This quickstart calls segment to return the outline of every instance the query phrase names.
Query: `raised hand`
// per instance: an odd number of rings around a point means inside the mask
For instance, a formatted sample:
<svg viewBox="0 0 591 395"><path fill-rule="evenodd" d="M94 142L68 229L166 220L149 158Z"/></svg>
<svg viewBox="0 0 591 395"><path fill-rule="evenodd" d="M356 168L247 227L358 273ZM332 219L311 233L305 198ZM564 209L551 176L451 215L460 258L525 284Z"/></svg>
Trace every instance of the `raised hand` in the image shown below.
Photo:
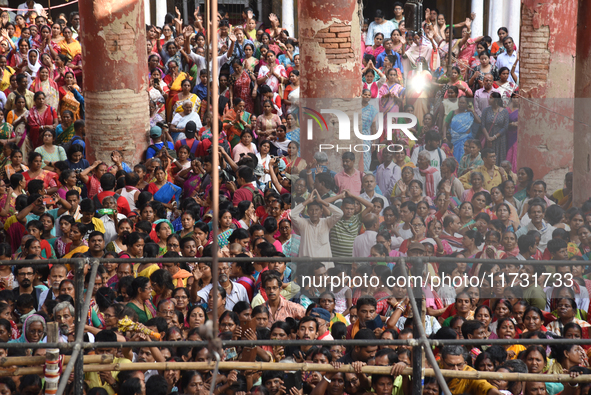
<svg viewBox="0 0 591 395"><path fill-rule="evenodd" d="M229 35L229 39L233 42L237 42L235 41L237 40L235 35L233 33Z"/></svg>
<svg viewBox="0 0 591 395"><path fill-rule="evenodd" d="M247 18L250 19L248 20L253 19L254 15L252 11L250 10L248 10L247 13Z"/></svg>

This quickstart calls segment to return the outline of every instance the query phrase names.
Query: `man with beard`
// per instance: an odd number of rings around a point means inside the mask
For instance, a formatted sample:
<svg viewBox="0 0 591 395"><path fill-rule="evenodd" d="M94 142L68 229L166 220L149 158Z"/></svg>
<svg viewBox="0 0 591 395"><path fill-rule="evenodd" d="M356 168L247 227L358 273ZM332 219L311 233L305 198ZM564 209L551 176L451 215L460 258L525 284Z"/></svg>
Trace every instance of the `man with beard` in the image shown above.
<svg viewBox="0 0 591 395"><path fill-rule="evenodd" d="M40 311L48 296L51 300L56 299L59 294L59 287L62 280L66 279L67 275L67 269L64 265L60 264L54 264L50 270L49 279L51 286L51 288L45 291L40 294L38 307L37 311Z"/></svg>
<svg viewBox="0 0 591 395"><path fill-rule="evenodd" d="M229 276L230 272L230 266L228 262L220 262L218 270L219 272L219 285L225 289L227 295L226 300L226 309L231 311L236 303L240 301L245 301L249 302L248 294L244 286L238 283L231 281ZM209 284L197 293L197 299L196 303L200 304L208 300L208 297L213 284Z"/></svg>
<svg viewBox="0 0 591 395"><path fill-rule="evenodd" d="M17 269L17 279L19 286L13 289L13 292L16 298L17 297L22 294L31 294L34 298L34 306L39 306L40 297L42 290L33 286L33 282L35 275L35 268L32 266L24 266L19 266Z"/></svg>
<svg viewBox="0 0 591 395"><path fill-rule="evenodd" d="M75 339L75 309L70 302L60 302L53 308L54 321L58 323L60 330L60 337L59 342L73 342ZM85 333L85 341L94 341L94 336L90 333ZM44 338L43 342L47 342L47 337Z"/></svg>

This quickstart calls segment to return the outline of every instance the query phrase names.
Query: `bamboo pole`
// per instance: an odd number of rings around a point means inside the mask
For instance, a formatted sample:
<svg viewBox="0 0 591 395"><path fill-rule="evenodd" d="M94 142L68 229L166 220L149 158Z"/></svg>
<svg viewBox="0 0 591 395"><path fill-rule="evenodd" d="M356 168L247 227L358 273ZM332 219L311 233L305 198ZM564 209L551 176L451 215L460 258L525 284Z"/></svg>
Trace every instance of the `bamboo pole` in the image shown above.
<svg viewBox="0 0 591 395"><path fill-rule="evenodd" d="M449 379L453 378L479 380L497 379L509 381L529 381L573 383L591 383L591 375L584 375L574 378L566 374L533 374L468 371L441 370L443 376ZM245 362L219 362L219 370L257 370L268 371L272 370L285 371L317 371L326 373L333 372L356 373L352 365L344 365L337 369L329 364L297 363L279 363ZM157 362L155 363L97 364L84 365L84 372L144 370L193 370L208 371L216 367L214 362ZM0 376L12 376L26 374L42 374L43 366L39 367L21 368L17 371L5 370L0 371ZM362 372L368 374L390 374L392 366L363 366ZM424 377L435 377L434 369L424 369ZM405 368L402 375L412 375L414 371L410 368ZM29 373L21 373L25 371Z"/></svg>
<svg viewBox="0 0 591 395"><path fill-rule="evenodd" d="M0 367L28 366L33 365L43 365L45 362L45 356L36 356L32 357L0 357ZM84 364L112 364L114 359L113 355L108 355L84 355ZM67 354L64 358L64 363L68 363L71 357Z"/></svg>

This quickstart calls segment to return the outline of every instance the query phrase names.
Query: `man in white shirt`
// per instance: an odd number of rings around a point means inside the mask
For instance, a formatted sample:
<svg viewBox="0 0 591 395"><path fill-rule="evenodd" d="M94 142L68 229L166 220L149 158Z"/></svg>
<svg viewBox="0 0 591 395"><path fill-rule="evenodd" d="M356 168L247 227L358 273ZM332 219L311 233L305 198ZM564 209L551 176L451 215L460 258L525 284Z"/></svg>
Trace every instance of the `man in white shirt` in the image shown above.
<svg viewBox="0 0 591 395"><path fill-rule="evenodd" d="M515 233L518 240L522 236L527 234L531 230L535 230L540 233L541 236L538 248L543 254L547 246L548 241L552 240L552 233L556 228L547 223L544 219L546 208L544 201L539 198L533 198L529 204L528 213L531 221L527 226L523 226Z"/></svg>
<svg viewBox="0 0 591 395"><path fill-rule="evenodd" d="M190 41L190 36L194 33L192 29L189 28L184 31L185 39L185 51L188 55L190 59L194 62L197 67L197 71L196 74L199 75L200 71L206 68L206 59L204 56L198 55L191 50ZM224 64L228 63L233 54L236 40L235 34L230 34L229 38L231 42L230 46L227 52L219 56L218 57L218 75L221 69ZM212 61L213 53L210 47L209 65L211 70L212 66Z"/></svg>
<svg viewBox="0 0 591 395"><path fill-rule="evenodd" d="M42 307L48 296L53 300L59 296L59 288L61 281L67 278L67 274L68 272L66 266L59 264L54 264L50 270L50 273L48 279L52 287L42 292L39 297L39 303L37 311L41 311Z"/></svg>
<svg viewBox="0 0 591 395"><path fill-rule="evenodd" d="M41 15L43 11L43 7L42 5L37 3L33 0L27 0L26 2L19 5L18 8L17 15L22 15L26 14L30 10L35 10L39 16L40 15Z"/></svg>
<svg viewBox="0 0 591 395"><path fill-rule="evenodd" d="M529 202L533 199L538 198L543 200L547 208L551 205L556 204L546 197L547 185L543 180L536 180L532 185L532 189L533 197L525 199L522 206L522 213L525 213L520 221L521 226L527 226L531 221L528 212L528 208Z"/></svg>
<svg viewBox="0 0 591 395"><path fill-rule="evenodd" d="M417 163L417 167L413 169L414 179L419 181L422 183L423 191L423 195L433 198L437 195L437 187L441 179L441 174L435 167L430 165L429 161L430 157L430 153L427 151L423 151L418 154Z"/></svg>
<svg viewBox="0 0 591 395"><path fill-rule="evenodd" d="M501 54L497 58L496 65L499 70L503 67L507 67L510 71L509 80L512 82L517 83L512 76L513 72L519 77L519 70L518 59L517 53L514 46L514 40L510 37L506 37L503 42L506 52Z"/></svg>
<svg viewBox="0 0 591 395"><path fill-rule="evenodd" d="M446 159L446 155L443 151L439 146L441 142L441 137L439 133L433 130L429 130L425 135L425 144L423 147L415 148L413 152L411 160L416 165L418 165L418 159L419 153L425 151L429 153L430 159L429 161L430 165L440 171L440 166L444 159Z"/></svg>
<svg viewBox="0 0 591 395"><path fill-rule="evenodd" d="M362 181L362 185L363 191L360 196L361 198L366 200L370 202L375 198L380 198L383 202L383 208L388 207L389 203L388 199L384 196L375 192L376 185L376 177L372 174L364 174Z"/></svg>
<svg viewBox="0 0 591 395"><path fill-rule="evenodd" d="M313 189L306 201L296 206L292 211L291 216L294 227L299 233L301 237L299 255L311 257L332 257L329 235L331 230L334 226L343 216L343 211L337 207L322 200L318 191ZM327 207L331 214L328 218L322 218L323 207ZM323 262L327 269L334 267L334 262ZM307 208L308 218L300 217L300 214Z"/></svg>
<svg viewBox="0 0 591 395"><path fill-rule="evenodd" d="M382 152L382 157L383 163L379 165L376 171L376 175L375 180L380 189L380 192L385 196L391 196L393 190L396 183L401 177L401 168L397 164L393 162L394 153L385 148Z"/></svg>
<svg viewBox="0 0 591 395"><path fill-rule="evenodd" d="M363 223L366 229L364 233L355 237L353 248L353 257L369 257L371 253L371 249L376 243L377 232L379 228L379 220L378 216L372 213L365 216Z"/></svg>
<svg viewBox="0 0 591 395"><path fill-rule="evenodd" d="M226 290L226 310L232 310L235 304L240 301L244 301L249 302L248 294L244 286L238 283L231 281L229 277L230 269L228 262L220 262L218 267L219 277L219 285ZM197 303L202 303L208 300L209 294L212 288L212 284L209 284L197 293Z"/></svg>
<svg viewBox="0 0 591 395"><path fill-rule="evenodd" d="M370 46L374 44L374 38L377 33L382 33L385 38L391 36L391 32L396 28L394 24L390 21L385 19L385 16L382 10L379 9L375 11L374 17L374 21L369 25L365 42L366 46Z"/></svg>

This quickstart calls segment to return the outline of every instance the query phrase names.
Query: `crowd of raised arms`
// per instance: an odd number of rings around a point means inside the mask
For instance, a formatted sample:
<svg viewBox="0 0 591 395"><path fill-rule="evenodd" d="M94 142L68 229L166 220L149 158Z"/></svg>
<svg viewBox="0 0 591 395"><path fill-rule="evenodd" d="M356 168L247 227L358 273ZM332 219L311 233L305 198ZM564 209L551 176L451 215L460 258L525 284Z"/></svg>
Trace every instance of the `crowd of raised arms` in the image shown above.
<svg viewBox="0 0 591 395"><path fill-rule="evenodd" d="M206 347L158 347L157 340L200 340L199 328L208 320L217 320L222 339L277 339L277 345L225 349L222 358L229 360L277 362L353 363L356 373L225 371L213 383L211 372L167 370L86 372L84 392L88 395L146 395L190 394L203 395L213 387L215 395L316 395L411 394L409 377L400 373L412 363L412 347L379 345L289 346L287 339L411 339L413 322L405 285L392 280L404 278L404 270L389 258L426 256L495 259L494 263L428 263L422 277L446 279L447 283L425 282L426 334L434 339L482 339L479 346L446 346L434 350L441 368L509 372L588 374L588 346L521 346L518 339L589 338L591 282L586 262L591 254L591 200L576 208L572 203L573 175L566 174L564 187L552 192L530 167L517 168L518 60L516 46L504 27L498 30L498 42L488 37L469 38L473 15L460 24L462 39L451 41L453 69L447 70L449 28L443 15L427 9L422 33L406 32L401 3L395 3L391 22L378 10L362 27L360 66L363 77L363 134L373 134L381 114L404 111L417 115L416 142L399 135L366 153L342 152L342 168L331 166L325 151L302 159L299 142L300 57L297 42L273 13L264 17L262 25L250 7L231 26L224 6L219 6L218 48L207 48L205 24L198 8L186 26L179 15L167 14L164 26L146 26L150 109L149 147L140 163L126 163L122 152L112 151L109 161L86 161L84 91L78 33L82 30L78 13L52 20L39 5L29 0L18 14L0 13L0 118L0 224L0 342L45 343L48 322L59 322L62 342L73 342L75 318L74 265L52 264L54 258L126 258L126 263L99 265L84 332L87 342L146 340L145 348L96 348L89 353L115 355L118 363L208 360ZM453 394L588 394L586 385L448 379ZM210 262L142 263L138 258L212 257L212 242L218 243L220 257L277 257L278 263L219 263L219 284L213 284ZM0 395L39 395L43 390L42 375L0 377ZM220 122L220 184L212 184L212 121ZM218 56L219 96L212 98L207 61ZM1 348L0 356L44 355L44 349ZM365 375L359 370L364 364L393 366L390 375ZM213 187L220 190L217 240L212 233ZM530 266L528 260L573 260L572 266ZM333 258L335 262L285 263L291 257ZM442 390L434 379L425 378L423 394L435 395ZM39 260L40 266L1 264L11 260ZM487 346L487 339L517 339L506 346ZM212 311L213 286L219 290L218 310ZM211 100L219 100L219 116L211 117ZM344 276L346 280L333 288L329 279ZM124 324L126 317L139 325L133 330ZM83 268L87 286L90 280L90 266ZM363 262L369 257L382 257L384 262ZM503 259L521 260L523 264L502 263ZM356 262L338 262L340 258L359 258ZM389 152L402 144L404 151Z"/></svg>

